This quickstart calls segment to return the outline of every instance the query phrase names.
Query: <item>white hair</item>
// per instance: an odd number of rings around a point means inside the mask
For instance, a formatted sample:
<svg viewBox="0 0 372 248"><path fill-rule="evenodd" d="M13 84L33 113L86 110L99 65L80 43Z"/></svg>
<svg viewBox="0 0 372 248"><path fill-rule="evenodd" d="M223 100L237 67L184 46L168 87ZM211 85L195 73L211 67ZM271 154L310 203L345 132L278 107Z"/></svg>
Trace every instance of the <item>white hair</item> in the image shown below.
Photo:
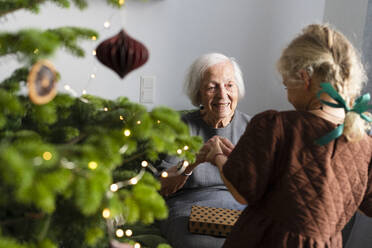
<svg viewBox="0 0 372 248"><path fill-rule="evenodd" d="M184 90L194 106L200 106L201 102L199 93L204 74L207 69L213 65L228 61L233 65L236 83L238 89L239 99L243 97L245 93L245 89L244 84L242 73L239 66L234 58L228 57L222 54L218 53L210 53L201 56L194 61L189 68L184 83Z"/></svg>

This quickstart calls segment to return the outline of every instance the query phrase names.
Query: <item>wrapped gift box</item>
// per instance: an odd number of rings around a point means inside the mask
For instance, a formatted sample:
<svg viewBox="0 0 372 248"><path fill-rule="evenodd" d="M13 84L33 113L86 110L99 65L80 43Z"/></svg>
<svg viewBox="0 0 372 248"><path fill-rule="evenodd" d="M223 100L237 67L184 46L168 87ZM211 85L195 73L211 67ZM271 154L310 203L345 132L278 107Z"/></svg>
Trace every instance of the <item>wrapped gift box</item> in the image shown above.
<svg viewBox="0 0 372 248"><path fill-rule="evenodd" d="M199 206L193 205L191 211L189 219L189 230L191 233L204 234L216 236L225 237L229 234L232 228L236 221L239 217L242 211L230 209Z"/></svg>

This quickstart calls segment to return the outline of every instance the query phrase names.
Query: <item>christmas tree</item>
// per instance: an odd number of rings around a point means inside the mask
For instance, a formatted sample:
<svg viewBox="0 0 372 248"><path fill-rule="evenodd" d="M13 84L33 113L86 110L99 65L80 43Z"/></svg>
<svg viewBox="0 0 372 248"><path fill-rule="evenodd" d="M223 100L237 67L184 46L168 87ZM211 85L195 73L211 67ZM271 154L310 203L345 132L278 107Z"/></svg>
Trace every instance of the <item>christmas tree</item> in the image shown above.
<svg viewBox="0 0 372 248"><path fill-rule="evenodd" d="M124 223L134 224L138 223L151 224L157 219L167 218L167 209L164 200L158 193L160 185L154 174L158 174L154 163L163 154L177 155L192 161L201 144L199 137L190 137L187 126L181 121L178 113L166 107L158 107L149 112L144 106L131 102L125 97L109 100L90 95L75 97L65 94L57 94L51 101L41 104L19 91L30 79L34 65L51 56L61 47L78 57L84 56L84 50L77 44L81 40L98 37L98 33L93 30L78 27L63 27L49 30L27 29L12 33L8 32L0 32L0 57L12 55L23 65L0 83L0 248L59 247L108 247L111 240L116 239L123 243L132 243L131 234L119 228ZM0 18L20 9L26 9L37 13L44 2L51 2L63 7L69 7L71 3L82 9L88 6L86 0L0 0ZM124 0L106 0L108 4L119 8L123 6ZM56 73L57 78L64 76Z"/></svg>

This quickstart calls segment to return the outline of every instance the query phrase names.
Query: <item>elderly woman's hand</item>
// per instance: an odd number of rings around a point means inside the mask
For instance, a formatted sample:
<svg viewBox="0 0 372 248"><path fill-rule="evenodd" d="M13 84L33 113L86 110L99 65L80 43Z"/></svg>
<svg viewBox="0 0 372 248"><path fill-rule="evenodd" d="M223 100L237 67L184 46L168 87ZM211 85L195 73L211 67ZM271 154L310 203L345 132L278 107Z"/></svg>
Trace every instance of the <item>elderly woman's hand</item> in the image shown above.
<svg viewBox="0 0 372 248"><path fill-rule="evenodd" d="M187 176L183 174L179 174L179 170L178 172L177 167L176 165L171 167L167 170L168 176L166 177L161 177L160 180L161 184L161 188L160 193L165 196L168 196L174 193L183 187L187 180L188 176Z"/></svg>
<svg viewBox="0 0 372 248"><path fill-rule="evenodd" d="M197 161L198 163L207 162L211 162L209 157L207 159L208 154L210 156L212 155L208 153L214 152L217 153L222 153L227 156L229 156L231 152L234 148L235 146L226 138L218 136L214 136L203 145L205 146L202 147L197 155Z"/></svg>
<svg viewBox="0 0 372 248"><path fill-rule="evenodd" d="M229 156L231 152L234 148L234 145L227 139L222 137L216 136L215 136L208 140L205 144L202 149L205 153L205 161L215 164L215 157L220 154L227 156Z"/></svg>
<svg viewBox="0 0 372 248"><path fill-rule="evenodd" d="M231 152L234 148L235 147L228 139L223 137L219 137L220 141L221 141L220 145L223 153L227 156L229 156Z"/></svg>
<svg viewBox="0 0 372 248"><path fill-rule="evenodd" d="M219 154L224 154L221 145L222 142L218 136L214 136L205 143L205 149L208 151L206 155L206 161L210 162L211 164L215 164L215 162L214 160L216 155Z"/></svg>
<svg viewBox="0 0 372 248"><path fill-rule="evenodd" d="M210 150L210 146L207 141L206 144L205 142L202 148L201 148L196 156L196 160L195 164L199 164L205 162L207 162L207 156Z"/></svg>

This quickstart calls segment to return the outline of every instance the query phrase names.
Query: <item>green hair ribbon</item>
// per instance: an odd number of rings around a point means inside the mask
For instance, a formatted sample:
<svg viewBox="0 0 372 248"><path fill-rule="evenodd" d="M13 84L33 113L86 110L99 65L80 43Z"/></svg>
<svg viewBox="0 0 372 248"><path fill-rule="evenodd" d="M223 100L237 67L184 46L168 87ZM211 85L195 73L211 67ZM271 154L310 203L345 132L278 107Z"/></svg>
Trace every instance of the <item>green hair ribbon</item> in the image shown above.
<svg viewBox="0 0 372 248"><path fill-rule="evenodd" d="M350 109L347 105L345 101L338 93L329 82L326 83L320 83L321 89L317 94L318 99L319 98L322 103L335 108L344 108L346 113L351 111L359 114L361 118L368 122L372 122L371 118L364 114L365 110L372 109L372 105L367 105L370 100L370 94L368 93L363 95L356 99L354 106ZM328 143L332 140L336 139L343 134L344 126L344 122L331 132L320 138L315 141L318 145L324 145ZM338 103L333 103L320 99L320 95L323 93L326 93L333 99Z"/></svg>

